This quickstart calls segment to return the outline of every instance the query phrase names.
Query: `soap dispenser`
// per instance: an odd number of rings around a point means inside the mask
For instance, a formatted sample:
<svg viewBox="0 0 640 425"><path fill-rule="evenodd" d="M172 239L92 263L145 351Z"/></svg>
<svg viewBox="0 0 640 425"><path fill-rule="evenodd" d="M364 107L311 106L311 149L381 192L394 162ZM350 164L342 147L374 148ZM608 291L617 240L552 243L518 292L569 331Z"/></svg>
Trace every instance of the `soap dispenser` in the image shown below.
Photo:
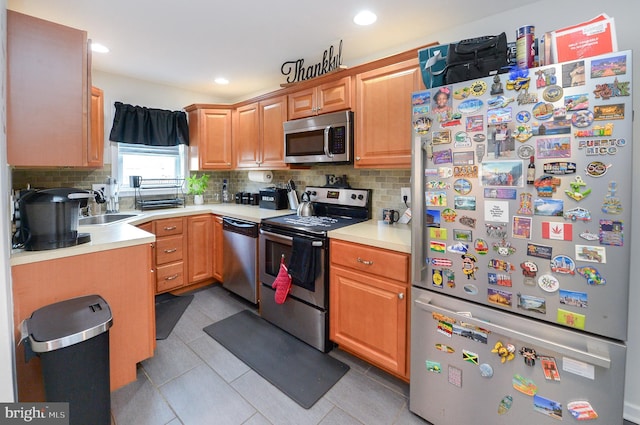
<svg viewBox="0 0 640 425"><path fill-rule="evenodd" d="M231 201L231 197L230 192L228 189L228 184L227 179L223 179L222 190L222 202L225 203L230 203Z"/></svg>

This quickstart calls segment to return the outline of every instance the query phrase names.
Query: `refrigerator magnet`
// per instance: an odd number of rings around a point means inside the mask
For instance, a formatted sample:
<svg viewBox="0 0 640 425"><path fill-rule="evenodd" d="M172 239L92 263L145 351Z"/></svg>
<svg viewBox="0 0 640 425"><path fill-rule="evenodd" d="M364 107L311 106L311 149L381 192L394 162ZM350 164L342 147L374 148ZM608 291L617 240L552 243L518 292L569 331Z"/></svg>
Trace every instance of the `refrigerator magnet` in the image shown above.
<svg viewBox="0 0 640 425"><path fill-rule="evenodd" d="M538 286L543 290L547 292L556 292L559 288L559 282L557 278L552 275L548 274L543 274L538 279Z"/></svg>
<svg viewBox="0 0 640 425"><path fill-rule="evenodd" d="M499 241L492 244L494 252L498 253L501 256L506 257L511 255L516 252L516 248L510 242L505 239Z"/></svg>
<svg viewBox="0 0 640 425"><path fill-rule="evenodd" d="M476 265L477 259L474 255L465 253L461 257L463 262L462 269L463 274L467 277L468 280L472 279L476 280L475 273L478 269Z"/></svg>
<svg viewBox="0 0 640 425"><path fill-rule="evenodd" d="M543 314L546 314L546 300L543 298L517 293L517 307L523 310L531 311Z"/></svg>
<svg viewBox="0 0 640 425"><path fill-rule="evenodd" d="M590 420L597 419L598 415L588 401L582 400L577 401L572 401L567 404L567 409L576 420Z"/></svg>
<svg viewBox="0 0 640 425"><path fill-rule="evenodd" d="M557 309L557 322L564 325L574 328L584 330L585 326L585 322L586 316L584 315L561 309Z"/></svg>
<svg viewBox="0 0 640 425"><path fill-rule="evenodd" d="M534 410L538 412L559 420L562 420L562 415L563 411L561 403L542 397L536 394L533 401L534 406Z"/></svg>
<svg viewBox="0 0 640 425"><path fill-rule="evenodd" d="M548 356L539 356L539 358L544 375L547 380L557 381L561 380L560 376L555 359L555 358Z"/></svg>
<svg viewBox="0 0 640 425"><path fill-rule="evenodd" d="M436 373L441 373L441 366L439 362L432 361L428 360L426 360L426 367L428 371Z"/></svg>
<svg viewBox="0 0 640 425"><path fill-rule="evenodd" d="M508 395L507 395L502 398L502 399L499 404L498 409L498 414L502 415L503 414L507 413L511 407L513 402L513 400L512 396Z"/></svg>
<svg viewBox="0 0 640 425"><path fill-rule="evenodd" d="M536 351L532 348L526 347L521 347L519 351L520 354L524 357L524 361L527 366L534 366L537 355Z"/></svg>
<svg viewBox="0 0 640 425"><path fill-rule="evenodd" d="M489 250L489 246L487 242L483 239L479 238L475 240L474 244L474 248L477 254L481 255L485 255L487 254Z"/></svg>
<svg viewBox="0 0 640 425"><path fill-rule="evenodd" d="M575 275L575 269L576 265L574 261L571 257L564 255L557 255L553 257L550 263L551 271L555 273Z"/></svg>
<svg viewBox="0 0 640 425"><path fill-rule="evenodd" d="M504 345L502 342L498 341L494 346L494 347L491 351L492 353L496 353L500 358L501 363L505 363L505 362L513 360L515 357L515 351L516 349L514 345L508 344Z"/></svg>
<svg viewBox="0 0 640 425"><path fill-rule="evenodd" d="M491 378L493 375L493 370L492 366L486 363L484 363L479 365L479 368L481 376L485 378Z"/></svg>
<svg viewBox="0 0 640 425"><path fill-rule="evenodd" d="M448 353L450 354L455 352L455 350L451 347L445 344L437 343L436 342L435 347L436 349L443 352Z"/></svg>
<svg viewBox="0 0 640 425"><path fill-rule="evenodd" d="M513 388L522 393L529 396L534 396L538 390L537 385L533 381L518 374L515 374L512 379L512 384Z"/></svg>
<svg viewBox="0 0 640 425"><path fill-rule="evenodd" d="M597 269L593 267L587 266L582 267L577 267L576 272L587 280L588 285L602 285L606 284L606 280L601 276Z"/></svg>
<svg viewBox="0 0 640 425"><path fill-rule="evenodd" d="M472 183L467 179L461 178L454 181L453 188L458 195L466 195L470 193L472 189Z"/></svg>
<svg viewBox="0 0 640 425"><path fill-rule="evenodd" d="M463 361L464 361L477 365L479 364L478 354L477 353L462 349L462 353L463 351L463 357L462 355Z"/></svg>
<svg viewBox="0 0 640 425"><path fill-rule="evenodd" d="M504 307L512 307L512 293L510 292L504 291L500 289L488 288L487 291L487 302Z"/></svg>
<svg viewBox="0 0 640 425"><path fill-rule="evenodd" d="M462 387L462 370L453 366L449 365L448 368L448 382L453 385L460 388Z"/></svg>
<svg viewBox="0 0 640 425"><path fill-rule="evenodd" d="M585 292L581 292L559 289L559 302L564 305L581 308L588 308L588 294Z"/></svg>

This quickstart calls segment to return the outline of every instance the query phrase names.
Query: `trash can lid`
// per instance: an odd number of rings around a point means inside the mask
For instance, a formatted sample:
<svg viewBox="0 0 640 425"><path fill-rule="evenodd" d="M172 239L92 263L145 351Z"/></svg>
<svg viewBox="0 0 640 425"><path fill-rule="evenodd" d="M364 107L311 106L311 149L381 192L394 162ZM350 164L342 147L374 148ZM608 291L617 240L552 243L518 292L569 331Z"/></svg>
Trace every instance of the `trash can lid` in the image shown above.
<svg viewBox="0 0 640 425"><path fill-rule="evenodd" d="M98 295L89 295L63 301L43 307L33 312L30 318L24 320L22 324L23 339L28 335L31 348L34 352L39 353L52 351L79 343L104 333L110 328L113 322L110 307L104 299Z"/></svg>

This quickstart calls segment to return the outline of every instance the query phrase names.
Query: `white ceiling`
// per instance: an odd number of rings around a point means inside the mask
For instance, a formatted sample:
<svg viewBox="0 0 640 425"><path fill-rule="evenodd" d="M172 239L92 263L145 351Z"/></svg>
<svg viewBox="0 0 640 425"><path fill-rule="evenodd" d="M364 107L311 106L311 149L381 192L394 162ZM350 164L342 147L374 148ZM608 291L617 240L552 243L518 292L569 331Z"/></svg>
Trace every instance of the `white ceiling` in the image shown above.
<svg viewBox="0 0 640 425"><path fill-rule="evenodd" d="M93 53L93 69L173 86L210 95L218 101L235 101L274 89L286 81L280 70L284 62L305 59L305 67L321 61L324 50L343 41L342 62L349 67L436 41L447 42L452 40L438 40L438 31L493 14L497 11L519 7L539 0L504 1L499 0L354 0L230 0L9 0L6 8L87 31L89 38L111 48L108 54ZM358 27L352 22L353 15L363 9L369 9L378 15L378 21L370 27ZM231 81L227 86L214 85L213 79L222 75Z"/></svg>

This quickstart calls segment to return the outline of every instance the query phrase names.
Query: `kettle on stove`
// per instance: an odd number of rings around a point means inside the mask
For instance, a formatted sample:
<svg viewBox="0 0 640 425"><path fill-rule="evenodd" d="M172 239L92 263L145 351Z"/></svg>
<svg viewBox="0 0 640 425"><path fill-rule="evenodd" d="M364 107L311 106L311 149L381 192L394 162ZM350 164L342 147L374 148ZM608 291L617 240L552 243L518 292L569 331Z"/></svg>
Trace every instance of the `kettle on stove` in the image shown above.
<svg viewBox="0 0 640 425"><path fill-rule="evenodd" d="M313 204L310 200L310 192L307 191L302 193L301 200L298 206L297 211L297 215L301 217L314 216L314 208Z"/></svg>

